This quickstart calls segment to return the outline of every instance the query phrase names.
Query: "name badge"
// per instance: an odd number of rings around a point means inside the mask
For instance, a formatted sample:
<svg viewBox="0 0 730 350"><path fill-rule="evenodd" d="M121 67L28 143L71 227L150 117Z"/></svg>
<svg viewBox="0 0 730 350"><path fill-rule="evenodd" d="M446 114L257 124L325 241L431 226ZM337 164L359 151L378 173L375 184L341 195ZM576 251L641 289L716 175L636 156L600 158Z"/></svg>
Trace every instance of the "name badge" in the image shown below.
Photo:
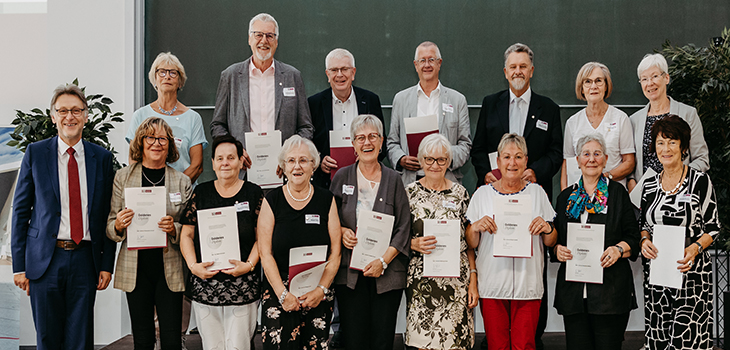
<svg viewBox="0 0 730 350"><path fill-rule="evenodd" d="M691 203L692 195L690 194L683 194L678 197L678 202L681 203Z"/></svg>
<svg viewBox="0 0 730 350"><path fill-rule="evenodd" d="M353 195L355 187L352 185L343 185L343 190L342 190L344 194L349 195Z"/></svg>
<svg viewBox="0 0 730 350"><path fill-rule="evenodd" d="M453 201L448 200L444 200L443 203L443 205L445 208L452 209L456 210L456 203Z"/></svg>
<svg viewBox="0 0 730 350"><path fill-rule="evenodd" d="M546 131L548 130L548 124L546 121L538 120L536 124L536 127L541 130Z"/></svg>
<svg viewBox="0 0 730 350"><path fill-rule="evenodd" d="M609 132L613 131L617 129L617 123L612 123L608 125L607 126L606 128L608 132Z"/></svg>
<svg viewBox="0 0 730 350"><path fill-rule="evenodd" d="M235 207L237 212L248 211L250 211L249 202L247 201L245 202L239 202L235 203Z"/></svg>
<svg viewBox="0 0 730 350"><path fill-rule="evenodd" d="M286 87L288 88L283 88L283 95L287 97L295 97L295 88L293 87Z"/></svg>
<svg viewBox="0 0 730 350"><path fill-rule="evenodd" d="M305 214L305 224L315 224L319 225L320 223L320 216L317 214Z"/></svg>
<svg viewBox="0 0 730 350"><path fill-rule="evenodd" d="M453 113L454 110L453 105L444 103L443 102L442 107L443 111L449 113Z"/></svg>
<svg viewBox="0 0 730 350"><path fill-rule="evenodd" d="M180 149L182 146L182 142L184 141L180 138L174 138L174 141L177 148Z"/></svg>
<svg viewBox="0 0 730 350"><path fill-rule="evenodd" d="M169 194L170 202L173 203L179 203L182 201L180 192L176 192L178 193L171 193Z"/></svg>

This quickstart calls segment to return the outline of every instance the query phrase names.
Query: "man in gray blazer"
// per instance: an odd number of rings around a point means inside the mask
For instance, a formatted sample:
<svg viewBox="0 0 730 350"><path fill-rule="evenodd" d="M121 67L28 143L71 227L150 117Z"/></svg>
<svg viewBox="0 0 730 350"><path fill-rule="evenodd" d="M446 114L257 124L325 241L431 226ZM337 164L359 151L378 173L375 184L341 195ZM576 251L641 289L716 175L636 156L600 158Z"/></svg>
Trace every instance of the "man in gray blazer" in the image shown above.
<svg viewBox="0 0 730 350"><path fill-rule="evenodd" d="M253 55L245 61L233 64L222 72L217 90L215 110L211 125L211 133L213 137L229 134L242 142L246 147L245 132L264 132L276 130L281 131L283 141L295 134L311 139L313 135L313 128L303 82L300 73L296 68L273 59L278 43L279 26L275 19L270 14L262 13L252 18L249 24L249 35L248 40ZM244 149L244 167L249 168L252 162Z"/></svg>
<svg viewBox="0 0 730 350"><path fill-rule="evenodd" d="M439 78L439 73L442 60L440 52L436 44L425 40L416 49L414 64L420 82L414 86L399 92L394 96L389 135L387 141L388 156L391 164L401 175L403 181L406 185L416 180L424 175L416 157L410 156L404 123L405 118L419 117L433 115L437 115L439 133L445 136L452 145L452 161L445 175L449 179L460 183L463 176L459 169L465 164L469 157L471 147L470 126L467 104L465 97L457 91L441 85Z"/></svg>

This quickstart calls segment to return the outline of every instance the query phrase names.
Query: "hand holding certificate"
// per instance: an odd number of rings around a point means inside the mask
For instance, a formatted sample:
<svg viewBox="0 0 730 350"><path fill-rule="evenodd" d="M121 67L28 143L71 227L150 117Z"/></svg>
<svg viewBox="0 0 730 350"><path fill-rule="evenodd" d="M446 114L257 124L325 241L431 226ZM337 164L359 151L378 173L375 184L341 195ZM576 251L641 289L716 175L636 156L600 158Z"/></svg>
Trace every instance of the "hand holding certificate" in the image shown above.
<svg viewBox="0 0 730 350"><path fill-rule="evenodd" d="M568 281L603 284L603 268L601 265L601 257L604 250L604 245L605 225L599 224L589 224L567 223L567 248L571 251L573 258L566 262L566 271L565 280Z"/></svg>
<svg viewBox="0 0 730 350"><path fill-rule="evenodd" d="M434 249L428 254L423 255L424 261L423 272L423 277L459 277L460 267L460 220L439 220L427 219L422 222L424 222L424 236L435 236L437 241Z"/></svg>
<svg viewBox="0 0 730 350"><path fill-rule="evenodd" d="M649 283L655 285L659 285L678 289L682 288L682 282L683 274L677 269L678 265L677 261L684 258L685 226L654 225L654 229L652 242L658 251L656 258L651 260L650 267Z"/></svg>
<svg viewBox="0 0 730 350"><path fill-rule="evenodd" d="M529 226L533 219L532 210L532 200L530 196L526 194L518 194L520 195L500 196L495 197L494 206L494 220L497 226L497 230L494 236L493 253L494 257L524 257L528 258L532 256L532 237L529 230Z"/></svg>
<svg viewBox="0 0 730 350"><path fill-rule="evenodd" d="M207 271L214 271L236 267L228 261L230 259L241 260L238 230L237 212L234 206L202 210L197 211L201 257L201 262L213 262L213 265L207 267Z"/></svg>
<svg viewBox="0 0 730 350"><path fill-rule="evenodd" d="M327 262L327 245L321 245L319 246L313 246L299 247L290 249L289 272L289 291L295 296L300 297L315 289L319 283L323 275Z"/></svg>
<svg viewBox="0 0 730 350"><path fill-rule="evenodd" d="M166 187L138 187L136 188L125 188L125 207L134 211L134 217L127 229L127 249L146 249L167 247L167 234L158 226L158 222L166 215Z"/></svg>
<svg viewBox="0 0 730 350"><path fill-rule="evenodd" d="M389 246L394 222L394 216L371 211L360 210L358 218L356 234L357 238L357 243L353 249L350 264L350 269L360 270L364 270L369 263L381 257L387 250Z"/></svg>
<svg viewBox="0 0 730 350"><path fill-rule="evenodd" d="M419 146L422 140L427 136L434 133L438 133L439 132L437 115L428 115L428 116L408 118L403 119L407 139L408 151L408 155L415 157L417 156Z"/></svg>
<svg viewBox="0 0 730 350"><path fill-rule="evenodd" d="M254 183L265 189L273 188L283 185L283 180L277 175L278 157L281 147L281 132L277 130L259 133L251 132L245 133L246 149L251 159L252 164L248 172L248 179Z"/></svg>
<svg viewBox="0 0 730 350"><path fill-rule="evenodd" d="M330 139L330 157L334 159L337 163L337 168L330 169L330 177L333 178L337 170L355 163L356 157L349 130L331 130L329 135Z"/></svg>

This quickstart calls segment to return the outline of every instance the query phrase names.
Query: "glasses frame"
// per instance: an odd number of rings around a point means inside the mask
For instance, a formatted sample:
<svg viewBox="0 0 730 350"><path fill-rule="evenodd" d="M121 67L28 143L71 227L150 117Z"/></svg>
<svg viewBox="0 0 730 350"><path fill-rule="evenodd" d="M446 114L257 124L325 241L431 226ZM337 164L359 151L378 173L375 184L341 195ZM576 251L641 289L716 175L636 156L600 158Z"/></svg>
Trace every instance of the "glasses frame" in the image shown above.
<svg viewBox="0 0 730 350"><path fill-rule="evenodd" d="M56 114L60 117L67 117L69 113L75 117L80 117L86 109L86 108L79 109L77 108L68 109L64 108L59 110L54 107Z"/></svg>
<svg viewBox="0 0 730 350"><path fill-rule="evenodd" d="M585 88L589 88L595 83L597 87L602 87L606 85L606 79L604 78L598 78L594 80L592 80L588 78L586 78L583 82L583 87Z"/></svg>
<svg viewBox="0 0 730 350"><path fill-rule="evenodd" d="M650 77L646 77L642 78L639 79L639 83L642 85L646 84L650 81L656 83L657 80L667 74L668 73L662 72L659 74L655 74Z"/></svg>
<svg viewBox="0 0 730 350"><path fill-rule="evenodd" d="M366 138L372 143L376 142L378 140L382 137L379 133L375 132L374 132L367 135L361 134L355 135L355 136L353 140L359 144L364 144Z"/></svg>
<svg viewBox="0 0 730 350"><path fill-rule="evenodd" d="M328 71L333 74L336 75L342 72L342 74L346 74L350 72L354 67L341 67L337 68L328 68Z"/></svg>
<svg viewBox="0 0 730 350"><path fill-rule="evenodd" d="M276 40L278 35L276 33L257 31L250 31L250 35L253 35L255 39L259 41L265 37L267 41Z"/></svg>
<svg viewBox="0 0 730 350"><path fill-rule="evenodd" d="M160 146L164 146L163 147L168 145L170 141L168 137L156 137L151 135L147 135L143 137L144 140L147 145L152 146L157 142ZM149 140L153 140L150 144Z"/></svg>
<svg viewBox="0 0 730 350"><path fill-rule="evenodd" d="M430 57L432 58L424 59L424 58L416 60L417 64L421 66L425 65L426 61L427 62L431 65L435 65L435 64L442 59L438 58Z"/></svg>
<svg viewBox="0 0 730 350"><path fill-rule="evenodd" d="M304 168L306 164L312 163L315 161L308 159L310 158L302 157L298 159L292 157L285 160L285 165L290 168L295 168L297 164L302 168Z"/></svg>
<svg viewBox="0 0 730 350"><path fill-rule="evenodd" d="M430 166L434 164L434 162L438 165L443 167L444 166L448 163L449 159L445 157L434 158L429 156L427 156L423 158L425 164Z"/></svg>
<svg viewBox="0 0 730 350"><path fill-rule="evenodd" d="M173 79L179 76L179 71L176 69L167 69L157 68L155 72L157 76L161 77L159 78L164 78L169 75L170 78Z"/></svg>

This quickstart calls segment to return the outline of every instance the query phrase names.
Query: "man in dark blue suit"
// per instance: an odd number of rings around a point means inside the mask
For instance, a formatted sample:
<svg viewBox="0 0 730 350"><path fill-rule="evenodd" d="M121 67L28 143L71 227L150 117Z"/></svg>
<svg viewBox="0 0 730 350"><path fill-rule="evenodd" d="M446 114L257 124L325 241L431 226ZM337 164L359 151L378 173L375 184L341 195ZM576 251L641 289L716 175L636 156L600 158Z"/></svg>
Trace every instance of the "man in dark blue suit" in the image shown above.
<svg viewBox="0 0 730 350"><path fill-rule="evenodd" d="M308 98L314 131L313 142L320 153L321 164L314 174L314 183L325 188L329 188L331 170L338 168L337 161L330 156L329 130L350 130L350 122L359 114L373 114L384 123L379 97L375 93L353 86L356 71L354 57L348 50L337 48L329 53L325 59L326 68L325 72L331 87ZM381 161L386 155L384 151L379 157Z"/></svg>
<svg viewBox="0 0 730 350"><path fill-rule="evenodd" d="M12 226L12 250L14 282L30 296L37 337L37 349L93 349L93 323L95 292L107 288L113 269L116 246L105 234L107 216L109 211L114 175L111 153L97 145L81 140L84 125L88 118L88 107L84 93L75 84L57 87L51 101L51 117L58 130L58 136L28 145L23 159L15 192Z"/></svg>
<svg viewBox="0 0 730 350"><path fill-rule="evenodd" d="M523 174L523 179L540 184L552 201L552 179L561 167L563 159L562 151L563 137L559 107L550 98L536 94L530 89L530 80L534 72L532 49L523 44L517 43L508 48L504 55L505 63L504 72L509 84L509 89L484 97L471 150L472 163L476 171L477 179L477 187L497 180L489 161L489 154L496 151L502 136L507 133L517 133L525 138L528 151L528 159L527 168ZM543 348L541 337L544 332L547 321L547 277L544 268L543 273L544 294L540 307L540 315L535 336L536 348L539 350Z"/></svg>

